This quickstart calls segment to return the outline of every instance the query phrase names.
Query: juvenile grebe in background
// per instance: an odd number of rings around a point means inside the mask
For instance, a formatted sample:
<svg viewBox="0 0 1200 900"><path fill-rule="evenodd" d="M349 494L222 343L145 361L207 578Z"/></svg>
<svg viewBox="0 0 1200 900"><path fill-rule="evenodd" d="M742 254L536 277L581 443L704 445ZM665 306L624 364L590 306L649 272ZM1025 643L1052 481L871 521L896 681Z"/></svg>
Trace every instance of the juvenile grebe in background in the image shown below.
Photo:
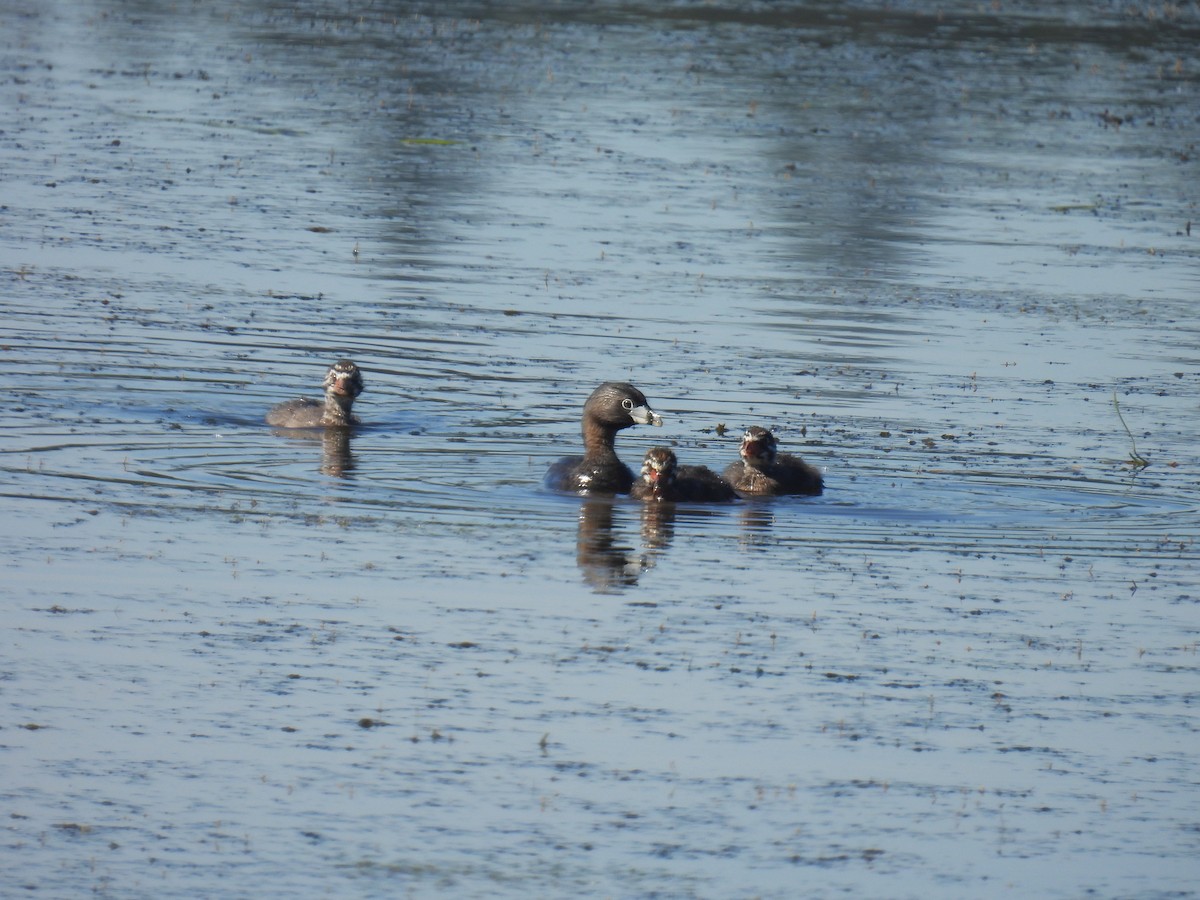
<svg viewBox="0 0 1200 900"><path fill-rule="evenodd" d="M753 425L745 432L740 445L740 459L728 466L723 474L726 481L739 493L747 495L820 495L823 491L823 477L817 469L793 454L778 453L776 437L768 429Z"/></svg>

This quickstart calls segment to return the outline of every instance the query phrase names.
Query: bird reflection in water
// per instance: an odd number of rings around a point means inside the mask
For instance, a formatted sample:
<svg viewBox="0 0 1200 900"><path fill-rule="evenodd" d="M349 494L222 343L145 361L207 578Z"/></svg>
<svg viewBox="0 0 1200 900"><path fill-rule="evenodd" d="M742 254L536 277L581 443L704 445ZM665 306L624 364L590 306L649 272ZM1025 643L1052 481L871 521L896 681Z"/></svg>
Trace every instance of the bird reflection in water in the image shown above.
<svg viewBox="0 0 1200 900"><path fill-rule="evenodd" d="M674 503L644 503L641 508L641 536L644 547L651 551L665 551L670 545L674 536L676 516L676 507Z"/></svg>
<svg viewBox="0 0 1200 900"><path fill-rule="evenodd" d="M752 498L738 508L738 521L740 528L740 536L739 543L744 547L769 544L773 546L776 540L771 534L775 519L775 506L771 499Z"/></svg>
<svg viewBox="0 0 1200 900"><path fill-rule="evenodd" d="M356 465L355 459L351 449L351 430L344 428L325 428L322 437L322 451L320 471L325 475L344 478L349 477Z"/></svg>
<svg viewBox="0 0 1200 900"><path fill-rule="evenodd" d="M679 505L672 502L627 503L611 498L588 498L580 504L577 539L577 562L585 582L598 594L618 593L637 584L643 574L653 568L674 542ZM740 545L745 548L775 543L772 533L775 520L775 511L771 500L752 500L735 507ZM711 517L717 527L722 527L715 520L729 521L730 506L685 504L682 513L689 523ZM635 514L640 524L635 537Z"/></svg>
<svg viewBox="0 0 1200 900"><path fill-rule="evenodd" d="M626 588L636 585L643 572L654 567L658 558L670 545L675 514L674 504L645 504L637 508L615 502L610 498L585 499L580 506L577 540L577 562L584 580L597 593L617 593ZM632 531L631 521L627 530L623 526L636 510L641 516L641 548L636 547L628 533Z"/></svg>
<svg viewBox="0 0 1200 900"><path fill-rule="evenodd" d="M351 449L352 429L339 427L328 427L320 429L273 429L274 434L292 440L312 443L321 442L321 459L320 472L331 477L348 478L356 466L356 459Z"/></svg>

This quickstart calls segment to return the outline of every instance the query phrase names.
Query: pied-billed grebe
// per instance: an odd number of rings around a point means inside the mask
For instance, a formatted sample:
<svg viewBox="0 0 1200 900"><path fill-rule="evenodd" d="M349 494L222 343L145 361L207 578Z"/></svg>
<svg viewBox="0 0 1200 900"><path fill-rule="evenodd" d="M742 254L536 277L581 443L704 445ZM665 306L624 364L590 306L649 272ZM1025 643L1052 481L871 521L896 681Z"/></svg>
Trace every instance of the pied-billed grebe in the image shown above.
<svg viewBox="0 0 1200 900"><path fill-rule="evenodd" d="M339 360L329 370L324 381L324 402L303 398L287 401L272 408L266 415L266 423L276 427L285 428L348 427L358 423L359 419L350 413L355 399L364 389L362 374L356 364L349 360Z"/></svg>
<svg viewBox="0 0 1200 900"><path fill-rule="evenodd" d="M630 496L635 499L650 501L719 502L737 499L737 494L730 485L714 472L703 466L678 466L676 454L670 448L656 447L647 452L641 471L641 478L632 487Z"/></svg>
<svg viewBox="0 0 1200 900"><path fill-rule="evenodd" d="M632 471L618 459L614 449L614 439L618 431L636 424L662 425L662 418L651 409L645 396L629 383L605 382L595 389L584 405L582 428L585 455L562 458L551 466L544 479L545 485L554 490L600 494L628 493L635 479Z"/></svg>
<svg viewBox="0 0 1200 900"><path fill-rule="evenodd" d="M823 479L819 471L796 456L777 452L777 440L770 430L754 425L745 432L740 445L740 460L729 465L723 475L731 486L741 494L756 495L776 495L787 494L820 495L823 491Z"/></svg>

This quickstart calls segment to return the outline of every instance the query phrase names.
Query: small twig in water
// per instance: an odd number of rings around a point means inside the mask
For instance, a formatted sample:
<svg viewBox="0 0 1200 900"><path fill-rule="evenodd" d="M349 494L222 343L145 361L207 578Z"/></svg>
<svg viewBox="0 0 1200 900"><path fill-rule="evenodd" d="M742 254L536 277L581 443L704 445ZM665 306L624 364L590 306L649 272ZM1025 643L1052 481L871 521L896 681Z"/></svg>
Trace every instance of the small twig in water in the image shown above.
<svg viewBox="0 0 1200 900"><path fill-rule="evenodd" d="M1113 402L1114 408L1119 419L1130 440L1132 451L1129 458L1129 463L1135 467L1141 469L1149 466L1149 460L1139 454L1137 449L1135 439L1124 418L1120 410L1116 390L1113 393Z"/></svg>

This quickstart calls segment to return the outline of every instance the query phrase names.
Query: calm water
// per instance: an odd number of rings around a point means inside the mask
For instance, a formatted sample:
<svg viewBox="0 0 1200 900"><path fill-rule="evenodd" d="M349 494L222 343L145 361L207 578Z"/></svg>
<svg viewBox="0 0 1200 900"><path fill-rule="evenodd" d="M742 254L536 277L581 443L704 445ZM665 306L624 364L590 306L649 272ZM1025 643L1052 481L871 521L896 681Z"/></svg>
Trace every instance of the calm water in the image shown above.
<svg viewBox="0 0 1200 900"><path fill-rule="evenodd" d="M0 369L13 392L1 415L0 876L14 895L143 897L372 896L1195 896L1200 878L1200 487L1197 476L1200 292L1200 11L1193 5L1090 4L1070 13L1022 4L948 4L935 16L904 4L439 4L25 3L0 4L0 310ZM723 467L745 425L763 423L827 474L824 497L668 509L552 495L539 486L548 463L577 448L579 406L598 381L635 381L667 423L623 432L617 447L630 464L656 443L673 444L683 461ZM272 402L317 390L328 363L348 355L366 372L362 427L349 441L273 433L260 420Z"/></svg>

